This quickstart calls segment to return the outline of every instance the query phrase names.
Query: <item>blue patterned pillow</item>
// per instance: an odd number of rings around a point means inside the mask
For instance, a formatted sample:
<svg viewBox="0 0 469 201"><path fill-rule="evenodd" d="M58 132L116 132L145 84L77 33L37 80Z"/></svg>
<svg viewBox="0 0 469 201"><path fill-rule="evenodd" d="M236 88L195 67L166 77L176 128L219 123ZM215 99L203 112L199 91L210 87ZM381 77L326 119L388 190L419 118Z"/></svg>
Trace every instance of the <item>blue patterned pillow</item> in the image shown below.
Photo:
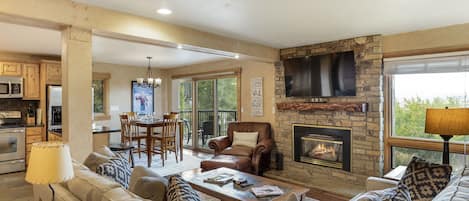
<svg viewBox="0 0 469 201"><path fill-rule="evenodd" d="M127 188L128 190L131 173L131 167L128 161L123 157L119 155L116 155L109 159L109 161L101 164L97 167L96 172L100 175L108 177L114 180L118 183L122 185L126 190Z"/></svg>
<svg viewBox="0 0 469 201"><path fill-rule="evenodd" d="M199 196L192 188L189 184L182 179L179 175L174 175L169 177L167 195L167 200L174 201L201 201L200 197Z"/></svg>

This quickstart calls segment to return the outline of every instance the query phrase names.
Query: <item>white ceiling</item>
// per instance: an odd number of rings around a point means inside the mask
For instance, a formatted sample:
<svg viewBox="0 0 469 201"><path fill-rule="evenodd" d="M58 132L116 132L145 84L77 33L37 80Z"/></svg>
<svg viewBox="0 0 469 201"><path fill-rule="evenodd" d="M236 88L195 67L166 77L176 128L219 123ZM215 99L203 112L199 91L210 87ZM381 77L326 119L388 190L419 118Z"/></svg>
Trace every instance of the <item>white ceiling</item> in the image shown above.
<svg viewBox="0 0 469 201"><path fill-rule="evenodd" d="M148 61L145 57L149 56L153 57L151 64L154 67L167 68L174 67L219 60L226 59L226 58L220 56L209 54L183 50L181 49L164 47L144 44L95 36L93 36L93 61L98 62L118 64L124 64L136 66L147 66Z"/></svg>
<svg viewBox="0 0 469 201"><path fill-rule="evenodd" d="M469 23L469 1L465 0L140 0L136 1L122 0L73 0L75 1L144 16L209 32L263 44L274 47L281 48L310 44L372 34L392 34L465 23ZM154 11L164 4L173 11L173 15L165 16L159 15Z"/></svg>
<svg viewBox="0 0 469 201"><path fill-rule="evenodd" d="M92 40L93 62L98 62L147 67L147 56L152 56L152 67L158 67L167 68L212 61L226 59L226 57L210 54L180 49L145 44L107 38L97 36L93 36ZM59 31L34 27L5 23L0 23L0 51L4 51L42 55L61 55L61 34Z"/></svg>

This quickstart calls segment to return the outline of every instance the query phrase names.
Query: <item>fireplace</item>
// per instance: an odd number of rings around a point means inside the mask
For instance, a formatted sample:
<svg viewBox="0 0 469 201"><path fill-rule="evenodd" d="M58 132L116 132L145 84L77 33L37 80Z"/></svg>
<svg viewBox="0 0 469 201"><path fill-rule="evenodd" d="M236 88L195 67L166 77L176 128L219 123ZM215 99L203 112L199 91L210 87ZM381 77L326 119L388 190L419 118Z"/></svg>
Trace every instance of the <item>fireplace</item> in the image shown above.
<svg viewBox="0 0 469 201"><path fill-rule="evenodd" d="M293 124L293 155L296 162L308 163L309 164L318 165L350 171L351 151L351 130L347 128L329 127L315 126L311 125Z"/></svg>

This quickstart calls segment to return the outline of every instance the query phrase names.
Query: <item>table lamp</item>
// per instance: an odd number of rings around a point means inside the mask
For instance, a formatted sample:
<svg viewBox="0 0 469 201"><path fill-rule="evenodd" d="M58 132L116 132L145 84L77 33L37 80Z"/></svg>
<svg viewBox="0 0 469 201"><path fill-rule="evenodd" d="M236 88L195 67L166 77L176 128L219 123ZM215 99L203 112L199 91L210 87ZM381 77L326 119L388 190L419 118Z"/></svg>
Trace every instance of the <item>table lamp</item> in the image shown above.
<svg viewBox="0 0 469 201"><path fill-rule="evenodd" d="M469 108L433 109L426 109L425 133L435 134L439 134L443 138L444 142L443 147L443 164L449 164L449 140L455 135L469 135Z"/></svg>
<svg viewBox="0 0 469 201"><path fill-rule="evenodd" d="M52 200L54 200L55 193L51 185L52 184L64 182L73 178L74 174L72 165L72 161L69 149L69 146L60 142L41 142L37 143L33 143L27 171L25 180L32 184L48 184L52 192Z"/></svg>

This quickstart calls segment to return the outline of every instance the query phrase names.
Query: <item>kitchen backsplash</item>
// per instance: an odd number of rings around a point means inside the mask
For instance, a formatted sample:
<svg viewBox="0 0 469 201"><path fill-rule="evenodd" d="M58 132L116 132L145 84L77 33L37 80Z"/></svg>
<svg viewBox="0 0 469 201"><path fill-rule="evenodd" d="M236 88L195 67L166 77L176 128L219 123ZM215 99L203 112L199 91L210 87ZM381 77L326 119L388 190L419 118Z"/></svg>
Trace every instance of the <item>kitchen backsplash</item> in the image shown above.
<svg viewBox="0 0 469 201"><path fill-rule="evenodd" d="M26 115L30 106L30 104L34 112L35 111L39 106L39 101L35 100L31 100L11 99L0 99L0 111L21 111L22 113L22 119L25 120L26 120Z"/></svg>

